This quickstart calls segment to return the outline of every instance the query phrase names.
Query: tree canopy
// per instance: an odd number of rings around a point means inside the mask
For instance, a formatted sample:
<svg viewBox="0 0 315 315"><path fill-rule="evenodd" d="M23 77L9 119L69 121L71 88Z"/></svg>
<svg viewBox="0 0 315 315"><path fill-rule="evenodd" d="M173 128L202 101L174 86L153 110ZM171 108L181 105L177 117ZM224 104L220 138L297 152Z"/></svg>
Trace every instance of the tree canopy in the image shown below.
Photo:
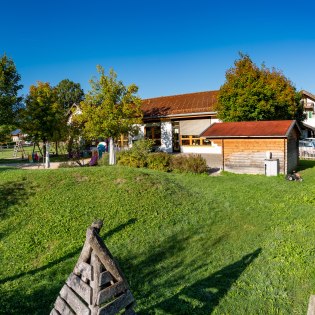
<svg viewBox="0 0 315 315"><path fill-rule="evenodd" d="M226 82L221 86L219 93L217 106L218 116L222 121L248 121L271 120L278 120L295 119L301 122L304 118L303 111L303 106L300 101L301 97L290 80L285 77L282 72L275 69L268 69L263 64L260 68L255 65L249 56L241 53L239 59L235 61L234 66L226 71Z"/></svg>
<svg viewBox="0 0 315 315"><path fill-rule="evenodd" d="M37 86L33 85L30 88L29 94L27 95L25 103L26 107L21 112L21 127L23 132L34 138L35 142L40 140L44 142L49 141L54 141L60 137L60 133L65 124L65 116L63 110L57 101L57 97L55 89L52 88L49 83L39 82L38 81Z"/></svg>
<svg viewBox="0 0 315 315"><path fill-rule="evenodd" d="M18 91L24 86L18 83L21 78L17 71L16 67L12 59L7 57L8 56L4 55L0 58L0 127L3 125L13 125L15 122L16 114L21 106L22 97L18 95Z"/></svg>
<svg viewBox="0 0 315 315"><path fill-rule="evenodd" d="M83 122L85 136L90 139L105 138L112 138L117 139L120 135L135 131L135 124L141 123L142 113L140 109L141 100L136 94L139 88L134 84L127 86L125 86L122 81L117 81L117 74L111 69L108 75L105 74L104 69L100 66L97 67L100 79L94 79L90 80L91 89L87 94L84 101L81 102L82 115L77 115L77 119Z"/></svg>
<svg viewBox="0 0 315 315"><path fill-rule="evenodd" d="M84 98L84 92L79 83L76 83L68 79L64 79L57 84L55 88L56 90L57 96L57 100L58 102L65 111L68 111L70 108L74 103L79 104Z"/></svg>
<svg viewBox="0 0 315 315"><path fill-rule="evenodd" d="M117 80L117 75L112 68L107 76L101 66L96 66L100 77L95 79L90 80L91 89L87 94L84 101L81 102L81 107L82 113L74 118L82 123L84 136L89 139L110 138L110 164L114 164L115 160L113 146L113 140L124 134L133 133L137 130L136 125L142 122L141 99L136 95L138 88L134 83L126 87L122 81Z"/></svg>

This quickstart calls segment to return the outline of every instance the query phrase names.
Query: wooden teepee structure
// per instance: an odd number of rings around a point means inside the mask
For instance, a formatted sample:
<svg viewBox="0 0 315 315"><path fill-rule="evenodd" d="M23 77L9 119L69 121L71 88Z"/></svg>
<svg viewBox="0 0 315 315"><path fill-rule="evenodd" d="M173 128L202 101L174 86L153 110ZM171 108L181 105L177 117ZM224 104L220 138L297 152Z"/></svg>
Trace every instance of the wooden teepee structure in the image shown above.
<svg viewBox="0 0 315 315"><path fill-rule="evenodd" d="M128 315L135 315L133 308L135 301L130 291L126 280L122 272L108 249L99 235L99 232L103 224L102 221L96 221L87 229L86 236L86 240L77 263L73 271L68 278L65 285L62 288L55 302L54 307L49 315L64 315L68 314L89 315L112 315L117 314L124 310L123 314Z"/></svg>

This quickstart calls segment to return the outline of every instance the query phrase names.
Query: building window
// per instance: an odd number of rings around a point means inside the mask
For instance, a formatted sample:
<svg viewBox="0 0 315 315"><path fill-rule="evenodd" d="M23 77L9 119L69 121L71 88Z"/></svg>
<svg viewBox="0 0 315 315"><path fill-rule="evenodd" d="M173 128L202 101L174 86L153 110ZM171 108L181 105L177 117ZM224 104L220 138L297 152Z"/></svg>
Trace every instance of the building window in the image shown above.
<svg viewBox="0 0 315 315"><path fill-rule="evenodd" d="M128 139L128 135L121 135L117 140L117 144L119 148L124 148L128 147L129 140Z"/></svg>
<svg viewBox="0 0 315 315"><path fill-rule="evenodd" d="M204 145L212 145L211 141L208 139L200 138L196 135L182 135L181 138L180 144L183 145L195 146Z"/></svg>
<svg viewBox="0 0 315 315"><path fill-rule="evenodd" d="M313 112L312 111L308 111L308 118L313 118Z"/></svg>
<svg viewBox="0 0 315 315"><path fill-rule="evenodd" d="M154 142L156 146L160 146L161 144L161 124L159 123L147 123L145 127L145 138L154 140Z"/></svg>

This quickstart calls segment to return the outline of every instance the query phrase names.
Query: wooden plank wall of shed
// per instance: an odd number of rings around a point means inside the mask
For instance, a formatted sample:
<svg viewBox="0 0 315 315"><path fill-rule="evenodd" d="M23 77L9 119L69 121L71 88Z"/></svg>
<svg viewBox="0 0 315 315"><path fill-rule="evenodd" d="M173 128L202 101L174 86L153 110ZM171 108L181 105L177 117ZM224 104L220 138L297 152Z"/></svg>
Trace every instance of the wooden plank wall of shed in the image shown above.
<svg viewBox="0 0 315 315"><path fill-rule="evenodd" d="M280 168L279 169L280 173L285 173L286 169L285 165L286 161L285 153L286 143L286 139L223 139L222 144L223 146L224 170L236 173L251 174L265 174L265 166L264 161L266 158L266 152L272 152L272 158L279 159Z"/></svg>

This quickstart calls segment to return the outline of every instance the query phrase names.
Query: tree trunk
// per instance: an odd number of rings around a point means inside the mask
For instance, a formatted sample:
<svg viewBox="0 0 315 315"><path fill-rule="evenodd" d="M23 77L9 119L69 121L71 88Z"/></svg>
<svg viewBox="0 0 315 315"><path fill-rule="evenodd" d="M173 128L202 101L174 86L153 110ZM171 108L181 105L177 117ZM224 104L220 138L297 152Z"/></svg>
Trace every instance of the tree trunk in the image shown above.
<svg viewBox="0 0 315 315"><path fill-rule="evenodd" d="M55 155L58 156L58 141L56 141L55 144Z"/></svg>
<svg viewBox="0 0 315 315"><path fill-rule="evenodd" d="M116 163L116 158L115 153L114 142L112 137L110 137L109 140L109 165L115 165Z"/></svg>

